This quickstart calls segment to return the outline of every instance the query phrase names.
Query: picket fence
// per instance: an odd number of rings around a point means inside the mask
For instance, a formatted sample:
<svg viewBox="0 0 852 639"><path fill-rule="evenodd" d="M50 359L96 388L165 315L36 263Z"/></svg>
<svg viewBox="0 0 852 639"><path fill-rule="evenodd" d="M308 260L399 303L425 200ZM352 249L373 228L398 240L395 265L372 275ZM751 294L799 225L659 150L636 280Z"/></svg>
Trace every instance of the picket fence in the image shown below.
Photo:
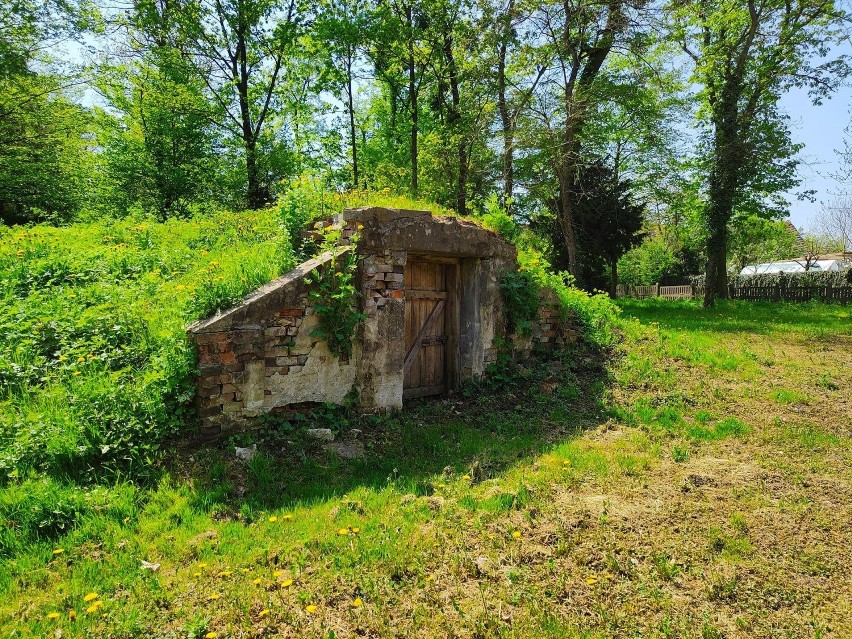
<svg viewBox="0 0 852 639"><path fill-rule="evenodd" d="M838 302L844 305L852 301L852 286L784 286L780 285L758 286L740 286L730 285L728 288L729 298L734 299L761 301L803 301L816 300ZM632 297L638 299L653 297L660 297L666 299L689 299L703 297L704 287L690 285L662 286L656 284L648 286L638 286L618 285L616 292L617 297Z"/></svg>

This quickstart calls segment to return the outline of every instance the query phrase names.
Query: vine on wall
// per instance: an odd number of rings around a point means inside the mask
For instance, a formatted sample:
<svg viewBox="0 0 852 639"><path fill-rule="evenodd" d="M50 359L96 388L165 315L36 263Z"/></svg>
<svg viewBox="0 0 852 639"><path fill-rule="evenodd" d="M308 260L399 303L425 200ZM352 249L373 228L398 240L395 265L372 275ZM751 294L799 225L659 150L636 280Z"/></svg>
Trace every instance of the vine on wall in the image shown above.
<svg viewBox="0 0 852 639"><path fill-rule="evenodd" d="M308 300L318 318L318 327L312 331L311 336L323 339L334 356L347 360L352 356L353 340L357 327L366 318L365 314L359 311L357 302L359 294L355 284L355 274L357 267L357 256L354 248L358 240L357 236L351 237L351 247L340 247L341 228L328 227L319 231L323 235L322 252L329 252L333 254L332 260L324 267L313 270L311 278L305 278L312 287L308 295Z"/></svg>
<svg viewBox="0 0 852 639"><path fill-rule="evenodd" d="M525 271L511 271L502 273L500 284L500 289L504 300L509 334L514 333L525 338L531 334L534 321L537 317L539 306L539 286L530 273Z"/></svg>

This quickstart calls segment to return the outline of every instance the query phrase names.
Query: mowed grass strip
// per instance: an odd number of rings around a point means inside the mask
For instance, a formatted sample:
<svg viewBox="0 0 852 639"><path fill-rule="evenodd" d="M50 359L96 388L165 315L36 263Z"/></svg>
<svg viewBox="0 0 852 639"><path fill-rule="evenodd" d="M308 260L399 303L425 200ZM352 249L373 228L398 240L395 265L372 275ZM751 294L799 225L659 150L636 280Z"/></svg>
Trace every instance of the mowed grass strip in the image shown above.
<svg viewBox="0 0 852 639"><path fill-rule="evenodd" d="M361 428L366 457L346 462L305 442L300 424L270 423L265 429L207 449L175 449L167 474L150 490L120 484L82 496L94 508L66 534L31 544L8 560L0 578L2 634L133 637L367 636L660 637L850 636L847 566L851 563L852 533L839 515L852 509L849 417L852 395L846 361L852 316L841 306L724 304L709 313L691 303L623 302L623 344L609 355L585 348L515 369L502 387L482 385L453 400L423 404L397 417L366 419L336 412L328 421L345 436L349 427ZM234 458L232 444L258 443L260 454L247 464ZM793 390L807 396L808 403L777 401L777 390ZM558 379L555 391L540 384L552 375Z"/></svg>

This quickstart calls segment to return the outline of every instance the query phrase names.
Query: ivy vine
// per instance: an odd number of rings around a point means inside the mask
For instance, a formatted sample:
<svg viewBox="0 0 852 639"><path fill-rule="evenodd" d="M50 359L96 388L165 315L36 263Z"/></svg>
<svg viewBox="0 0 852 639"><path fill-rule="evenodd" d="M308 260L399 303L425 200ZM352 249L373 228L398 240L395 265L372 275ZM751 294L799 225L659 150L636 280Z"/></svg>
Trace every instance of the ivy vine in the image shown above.
<svg viewBox="0 0 852 639"><path fill-rule="evenodd" d="M367 316L358 310L359 293L355 284L355 275L357 267L357 256L354 248L357 244L357 237L353 237L351 243L352 248L341 248L339 244L341 229L330 227L321 231L323 237L322 252L329 252L333 255L331 261L323 267L315 269L312 273L312 277L305 281L312 286L308 296L308 301L313 308L318 320L318 326L311 333L311 337L319 337L325 341L334 356L348 361L352 354L354 336L358 326Z"/></svg>
<svg viewBox="0 0 852 639"><path fill-rule="evenodd" d="M508 326L508 332L523 337L531 335L534 322L537 317L539 306L539 286L530 273L525 271L509 271L502 274L500 282L500 288L504 302Z"/></svg>

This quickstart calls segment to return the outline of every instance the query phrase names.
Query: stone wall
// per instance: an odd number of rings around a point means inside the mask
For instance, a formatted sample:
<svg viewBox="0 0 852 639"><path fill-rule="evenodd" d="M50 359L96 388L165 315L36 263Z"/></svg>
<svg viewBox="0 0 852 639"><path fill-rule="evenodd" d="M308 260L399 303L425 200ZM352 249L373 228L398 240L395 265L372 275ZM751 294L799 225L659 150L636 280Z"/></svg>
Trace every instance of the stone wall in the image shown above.
<svg viewBox="0 0 852 639"><path fill-rule="evenodd" d="M357 342L349 361L333 357L324 341L310 334L317 328L317 318L307 300L308 290L304 276L316 268L324 268L331 262L331 255L327 254L301 265L296 269L256 291L238 306L190 328L190 335L198 349L197 406L204 430L212 434L218 432L222 427L270 412L286 411L293 407L325 402L341 403L354 384L359 354Z"/></svg>
<svg viewBox="0 0 852 639"><path fill-rule="evenodd" d="M450 258L457 265L459 288L453 312L454 329L446 351L448 366L445 386L456 389L464 380L484 374L487 366L497 360L497 345L508 337L500 287L500 273L516 268L516 248L492 232L459 218L435 218L427 212L380 209L347 210L335 219L342 229L342 245L358 252L357 284L365 320L356 332L352 357L347 360L334 357L323 340L312 335L319 321L308 301L310 291L305 275L331 265L331 253L315 258L254 292L235 307L190 327L189 334L198 349L197 404L204 431L213 436L229 425L238 425L263 414L306 409L321 402L342 403L351 390L357 390L361 410L372 412L400 408L403 400L406 308L405 276L408 259ZM555 349L576 339L576 332L561 316L555 297L544 295L539 319L529 339L516 341L516 347L524 354L538 344ZM350 245L357 232L358 247Z"/></svg>
<svg viewBox="0 0 852 639"><path fill-rule="evenodd" d="M579 334L576 319L570 314L566 316L562 309L555 293L550 290L542 290L539 296L539 306L536 320L532 324L532 328L529 336L522 337L517 335L512 336L513 347L516 353L521 356L528 356L534 349L557 350L577 342Z"/></svg>

